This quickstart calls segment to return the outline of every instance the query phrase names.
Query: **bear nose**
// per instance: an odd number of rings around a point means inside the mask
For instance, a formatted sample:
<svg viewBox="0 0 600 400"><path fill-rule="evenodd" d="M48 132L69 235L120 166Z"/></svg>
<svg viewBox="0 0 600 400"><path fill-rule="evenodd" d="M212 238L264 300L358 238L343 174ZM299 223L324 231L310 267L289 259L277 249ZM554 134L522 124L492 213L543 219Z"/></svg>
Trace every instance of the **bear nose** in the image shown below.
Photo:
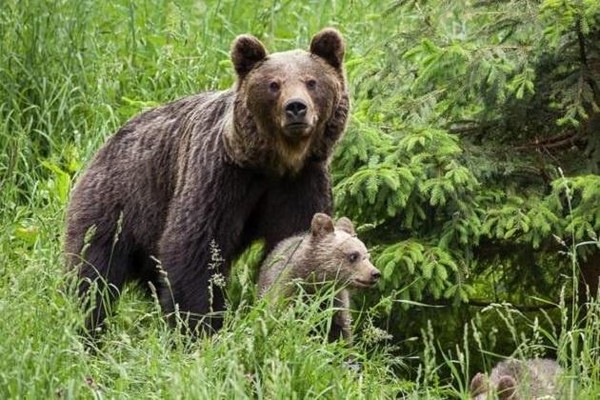
<svg viewBox="0 0 600 400"><path fill-rule="evenodd" d="M284 107L287 117L293 119L301 118L305 116L307 111L307 104L303 101L299 99L291 99L285 103Z"/></svg>
<svg viewBox="0 0 600 400"><path fill-rule="evenodd" d="M381 274L379 270L375 270L371 272L372 279L376 281L377 280L381 277Z"/></svg>

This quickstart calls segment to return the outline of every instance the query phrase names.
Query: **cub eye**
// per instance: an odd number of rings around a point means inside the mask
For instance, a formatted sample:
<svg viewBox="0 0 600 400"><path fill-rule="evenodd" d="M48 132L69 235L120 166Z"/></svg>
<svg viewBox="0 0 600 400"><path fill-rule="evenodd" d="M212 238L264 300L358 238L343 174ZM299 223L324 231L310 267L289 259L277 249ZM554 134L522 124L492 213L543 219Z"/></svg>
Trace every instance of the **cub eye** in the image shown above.
<svg viewBox="0 0 600 400"><path fill-rule="evenodd" d="M307 88L312 89L314 89L315 88L317 84L316 80L312 79L311 79L306 82L306 84Z"/></svg>
<svg viewBox="0 0 600 400"><path fill-rule="evenodd" d="M273 81L269 83L269 89L271 92L275 92L279 91L280 87L279 83L275 81Z"/></svg>
<svg viewBox="0 0 600 400"><path fill-rule="evenodd" d="M347 257L349 261L349 262L353 263L357 262L360 256L358 252L354 252L349 254L348 253Z"/></svg>

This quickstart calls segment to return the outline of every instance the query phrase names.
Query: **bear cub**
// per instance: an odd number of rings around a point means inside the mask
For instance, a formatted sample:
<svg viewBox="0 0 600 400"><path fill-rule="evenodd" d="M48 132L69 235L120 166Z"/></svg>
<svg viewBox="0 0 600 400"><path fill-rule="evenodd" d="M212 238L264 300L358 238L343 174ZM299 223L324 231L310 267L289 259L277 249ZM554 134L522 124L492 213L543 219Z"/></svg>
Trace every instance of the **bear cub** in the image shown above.
<svg viewBox="0 0 600 400"><path fill-rule="evenodd" d="M298 287L297 281L301 282L303 289L309 294L313 293L320 284L331 282L338 290L334 300L334 306L340 309L334 315L329 340L336 340L341 335L349 344L352 340L350 324L351 320L348 311L350 299L348 288L372 287L376 284L381 274L370 261L367 248L356 236L352 222L346 217L341 218L334 224L330 216L317 212L313 217L309 233L291 237L279 243L266 259L261 267L258 284L260 296L275 296L275 298L288 298L296 294Z"/></svg>
<svg viewBox="0 0 600 400"><path fill-rule="evenodd" d="M494 394L502 400L547 399L560 398L560 389L558 379L562 370L556 361L549 359L541 359L537 358L523 361L514 359L500 362L493 368L489 378L481 373L477 373L473 378L470 384L470 395L475 400L483 400L496 398Z"/></svg>

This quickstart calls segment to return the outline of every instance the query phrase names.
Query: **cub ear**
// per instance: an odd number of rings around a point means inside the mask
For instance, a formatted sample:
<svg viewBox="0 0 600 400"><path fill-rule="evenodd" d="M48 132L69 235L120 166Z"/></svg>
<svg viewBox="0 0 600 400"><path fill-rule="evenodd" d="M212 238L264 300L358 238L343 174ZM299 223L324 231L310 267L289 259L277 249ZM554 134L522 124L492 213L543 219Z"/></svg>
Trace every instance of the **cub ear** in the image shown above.
<svg viewBox="0 0 600 400"><path fill-rule="evenodd" d="M328 215L321 213L316 213L313 217L311 224L311 232L313 237L316 238L324 237L324 236L333 232L334 230L333 220Z"/></svg>
<svg viewBox="0 0 600 400"><path fill-rule="evenodd" d="M336 228L347 233L351 235L356 235L356 233L353 224L349 218L345 217L341 217L343 218L338 219L335 225L335 229Z"/></svg>
<svg viewBox="0 0 600 400"><path fill-rule="evenodd" d="M337 70L341 70L345 49L343 38L339 32L333 28L325 28L315 35L312 39L310 47L310 52L322 58Z"/></svg>
<svg viewBox="0 0 600 400"><path fill-rule="evenodd" d="M497 386L497 393L500 400L506 400L515 398L517 384L513 377L507 375L503 375L500 379Z"/></svg>
<svg viewBox="0 0 600 400"><path fill-rule="evenodd" d="M267 52L264 46L256 37L249 35L240 35L233 42L231 53L231 59L237 74L241 78L247 75L253 67L267 56Z"/></svg>
<svg viewBox="0 0 600 400"><path fill-rule="evenodd" d="M469 389L471 396L475 397L481 394L488 393L488 386L487 377L483 373L479 372L472 378Z"/></svg>

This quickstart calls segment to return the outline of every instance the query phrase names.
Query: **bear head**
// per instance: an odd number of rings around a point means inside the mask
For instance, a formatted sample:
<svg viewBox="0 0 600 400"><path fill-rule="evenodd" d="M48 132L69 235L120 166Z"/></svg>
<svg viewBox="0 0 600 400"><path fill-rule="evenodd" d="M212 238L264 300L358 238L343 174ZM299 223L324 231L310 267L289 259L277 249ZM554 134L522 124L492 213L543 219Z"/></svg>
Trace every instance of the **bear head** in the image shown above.
<svg viewBox="0 0 600 400"><path fill-rule="evenodd" d="M318 267L313 270L313 279L317 282L334 282L353 287L370 287L376 284L381 275L378 269L370 262L368 250L362 241L357 238L352 222L348 218L342 217L334 224L333 220L326 214L318 213L312 218L310 237L311 259Z"/></svg>
<svg viewBox="0 0 600 400"><path fill-rule="evenodd" d="M231 57L237 75L236 96L234 118L236 135L247 135L238 141L246 147L245 152L252 151L265 158L272 158L271 163L277 173L294 173L299 171L316 146L321 145L329 123L334 119L343 96L346 102L340 129L344 128L347 111L347 98L343 68L344 42L338 31L327 27L312 38L309 51L297 50L268 54L262 43L255 37L248 35L237 36L232 46Z"/></svg>
<svg viewBox="0 0 600 400"><path fill-rule="evenodd" d="M475 400L484 400L494 398L493 394L490 393L489 378L482 373L477 373L473 378L470 384L470 391L471 397ZM495 392L500 400L519 400L516 392L517 384L514 378L509 375L503 375L498 378L497 384L495 388Z"/></svg>

